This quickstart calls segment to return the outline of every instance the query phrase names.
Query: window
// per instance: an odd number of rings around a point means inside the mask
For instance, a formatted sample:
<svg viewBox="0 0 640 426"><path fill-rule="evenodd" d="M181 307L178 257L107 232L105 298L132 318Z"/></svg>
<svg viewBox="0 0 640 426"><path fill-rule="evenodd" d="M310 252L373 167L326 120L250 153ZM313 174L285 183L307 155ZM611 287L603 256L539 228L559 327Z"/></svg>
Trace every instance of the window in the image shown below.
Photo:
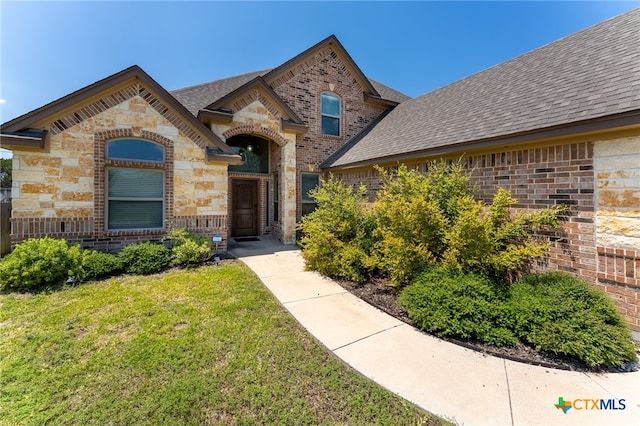
<svg viewBox="0 0 640 426"><path fill-rule="evenodd" d="M242 158L242 164L238 165L230 165L228 170L232 172L251 173L269 173L269 142L264 139L256 137L243 135L238 135L227 140L227 144Z"/></svg>
<svg viewBox="0 0 640 426"><path fill-rule="evenodd" d="M340 136L341 104L341 99L335 94L328 92L323 92L321 95L321 120L322 134L336 136Z"/></svg>
<svg viewBox="0 0 640 426"><path fill-rule="evenodd" d="M278 222L279 218L279 192L278 175L277 173L273 175L274 202L273 218L274 222Z"/></svg>
<svg viewBox="0 0 640 426"><path fill-rule="evenodd" d="M134 229L162 229L164 225L165 185L165 168L159 169L157 164L163 164L165 160L165 149L162 145L139 139L119 139L107 143L106 152L106 157L113 166L108 166L106 170L106 229L111 230ZM148 163L149 168L145 168L139 163ZM136 163L135 167L126 164L132 161Z"/></svg>
<svg viewBox="0 0 640 426"><path fill-rule="evenodd" d="M112 160L139 161L160 163L164 162L164 147L148 141L136 139L121 139L119 140L110 141L107 146L107 153L106 158Z"/></svg>
<svg viewBox="0 0 640 426"><path fill-rule="evenodd" d="M269 181L265 181L265 216L264 214L265 220L265 226L267 229L270 225L270 188Z"/></svg>
<svg viewBox="0 0 640 426"><path fill-rule="evenodd" d="M317 174L303 173L301 176L301 190L302 212L303 216L307 214L312 212L316 207L316 203L314 199L309 194L311 190L319 186L319 175Z"/></svg>

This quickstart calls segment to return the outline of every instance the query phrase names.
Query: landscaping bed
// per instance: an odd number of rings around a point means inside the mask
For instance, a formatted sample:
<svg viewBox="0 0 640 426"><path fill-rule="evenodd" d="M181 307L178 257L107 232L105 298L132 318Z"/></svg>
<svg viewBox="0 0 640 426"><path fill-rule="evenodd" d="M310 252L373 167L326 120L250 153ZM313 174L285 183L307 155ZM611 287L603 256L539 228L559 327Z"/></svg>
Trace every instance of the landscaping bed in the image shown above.
<svg viewBox="0 0 640 426"><path fill-rule="evenodd" d="M574 371L609 372L625 372L632 371L638 366L631 363L627 364L623 367L599 368L591 368L583 362L575 358L538 350L531 346L520 342L510 347L496 347L476 340L466 339L443 338L447 341L479 352L519 362L546 367ZM397 297L399 292L397 288L391 286L388 279L377 277L363 283L359 283L345 280L336 280L337 283L350 292L371 305L392 316L416 328L416 323L412 321L407 312L398 302Z"/></svg>
<svg viewBox="0 0 640 426"><path fill-rule="evenodd" d="M531 263L548 255L553 242L563 238L563 224L573 213L569 207L560 203L534 210L517 208L517 200L500 187L490 202L480 199L475 186L471 184L471 171L461 162L440 160L427 164L428 174L402 166L390 170L378 168L381 186L373 203L367 201L366 187L348 187L332 175L311 193L318 207L303 218L298 226L303 235L300 241L306 268L343 281L343 286L370 303L425 332L488 353L535 364L582 371L628 371L637 369L637 352L628 329L612 301L601 291L575 276L560 272L529 274Z"/></svg>

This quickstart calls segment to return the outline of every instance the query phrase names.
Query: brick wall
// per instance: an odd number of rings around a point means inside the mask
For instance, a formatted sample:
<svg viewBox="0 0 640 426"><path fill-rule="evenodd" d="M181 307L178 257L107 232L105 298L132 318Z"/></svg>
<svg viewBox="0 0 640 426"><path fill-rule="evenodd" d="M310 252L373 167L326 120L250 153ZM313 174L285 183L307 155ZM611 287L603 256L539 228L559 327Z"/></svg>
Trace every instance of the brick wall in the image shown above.
<svg viewBox="0 0 640 426"><path fill-rule="evenodd" d="M301 172L318 172L318 165L342 146L345 142L358 133L372 121L385 111L384 107L364 103L363 89L338 56L329 46L272 83L274 90L303 121L308 127L308 131L303 135L297 137L296 146L296 165L297 170L296 181L296 219L301 218ZM342 99L342 114L340 136L323 135L321 131L321 123L320 98L323 91L333 92Z"/></svg>
<svg viewBox="0 0 640 426"><path fill-rule="evenodd" d="M580 276L606 292L612 299L632 330L640 331L640 250L598 245L597 238L596 203L595 199L596 177L594 170L594 142L582 142L498 152L466 155L463 160L472 172L472 182L477 185L479 198L489 203L499 187L509 190L512 196L518 200L515 207L521 209L536 209L557 204L567 205L568 211L564 216L562 229L552 237L553 242L549 256L538 262L534 267L545 270L561 270ZM368 188L368 193L372 200L380 185L378 174L374 169L362 169L334 173L349 185L364 183ZM426 161L407 164L421 171L426 172Z"/></svg>

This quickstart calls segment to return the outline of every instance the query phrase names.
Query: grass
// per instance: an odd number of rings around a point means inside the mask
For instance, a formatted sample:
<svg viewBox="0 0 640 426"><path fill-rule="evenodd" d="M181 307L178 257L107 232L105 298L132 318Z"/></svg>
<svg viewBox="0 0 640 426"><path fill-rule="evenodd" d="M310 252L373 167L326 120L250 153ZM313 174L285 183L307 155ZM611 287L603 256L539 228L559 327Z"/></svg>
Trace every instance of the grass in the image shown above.
<svg viewBox="0 0 640 426"><path fill-rule="evenodd" d="M0 424L172 424L424 424L435 425L443 422L375 384L349 368L312 338L277 302L248 268L235 261L221 265L171 271L147 277L124 276L49 293L0 295Z"/></svg>

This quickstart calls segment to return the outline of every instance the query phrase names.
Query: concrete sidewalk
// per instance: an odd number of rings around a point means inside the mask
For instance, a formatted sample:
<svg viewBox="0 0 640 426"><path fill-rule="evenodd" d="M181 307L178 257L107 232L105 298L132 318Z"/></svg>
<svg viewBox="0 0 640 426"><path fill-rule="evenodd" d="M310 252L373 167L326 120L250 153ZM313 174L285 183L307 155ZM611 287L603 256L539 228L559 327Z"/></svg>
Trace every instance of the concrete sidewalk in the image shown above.
<svg viewBox="0 0 640 426"><path fill-rule="evenodd" d="M283 305L310 333L349 365L386 388L430 412L466 425L640 425L640 373L596 374L566 371L534 366L485 355L427 335L373 307L345 290L338 284L314 272L304 271L304 263L296 247L283 245L274 240L262 238L260 242L231 243L229 252L242 261L257 274L265 285ZM555 407L560 397L575 404L566 414ZM604 400L603 409L594 409L601 403L594 400Z"/></svg>

